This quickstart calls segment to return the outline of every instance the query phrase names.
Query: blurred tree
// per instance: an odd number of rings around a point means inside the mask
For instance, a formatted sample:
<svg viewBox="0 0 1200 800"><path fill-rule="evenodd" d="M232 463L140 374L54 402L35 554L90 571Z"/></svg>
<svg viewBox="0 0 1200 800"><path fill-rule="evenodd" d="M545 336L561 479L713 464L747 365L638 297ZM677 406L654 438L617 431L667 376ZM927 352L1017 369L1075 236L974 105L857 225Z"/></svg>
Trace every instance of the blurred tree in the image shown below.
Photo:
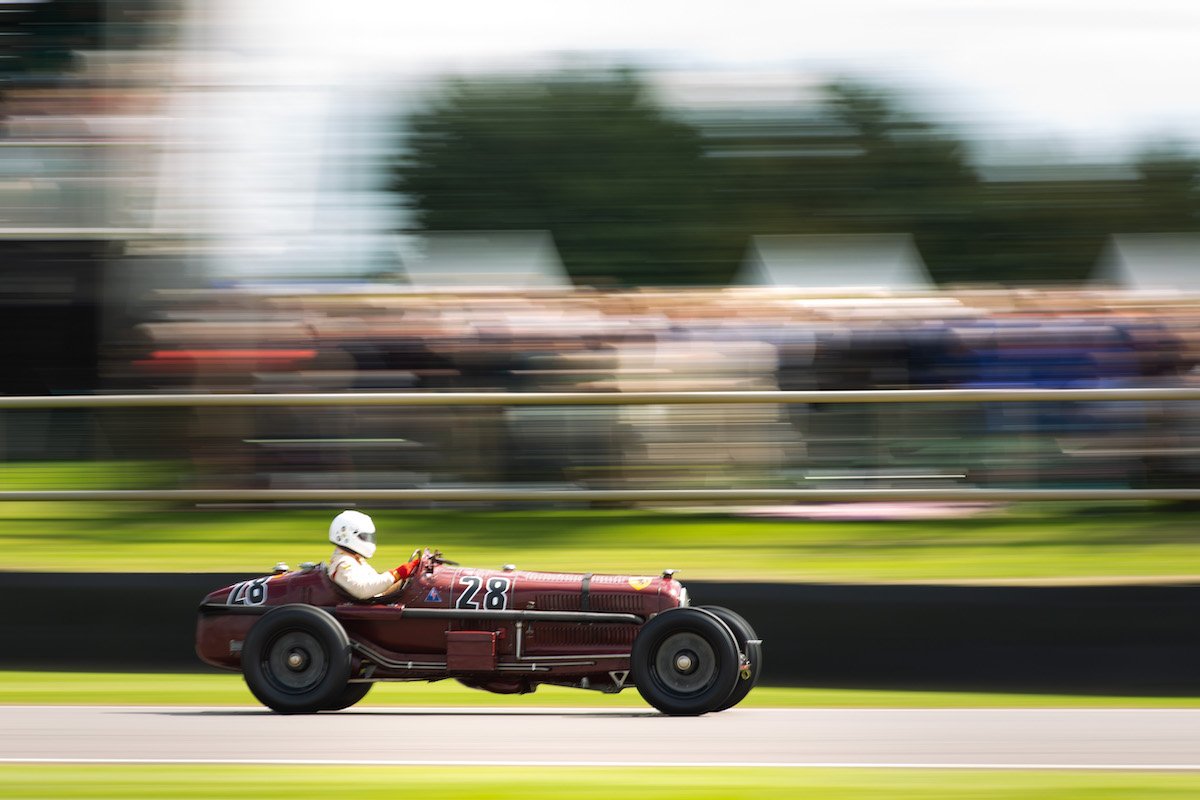
<svg viewBox="0 0 1200 800"><path fill-rule="evenodd" d="M899 101L880 90L840 81L829 87L831 110L835 119L847 128L853 152L842 175L853 190L844 192L846 218L855 220L857 228L911 232L934 278L940 282L962 280L973 270L969 258L963 258L972 251L972 240L980 235L978 212L981 185L968 161L964 143L899 107Z"/></svg>
<svg viewBox="0 0 1200 800"><path fill-rule="evenodd" d="M418 226L425 230L541 229L551 231L566 268L578 283L725 283L745 240L722 223L710 167L703 156L700 137L690 126L669 116L652 100L641 81L629 71L595 75L575 73L528 81L479 80L451 82L424 108L406 119L407 143L395 167L395 186L415 207Z"/></svg>
<svg viewBox="0 0 1200 800"><path fill-rule="evenodd" d="M747 234L912 232L933 275L940 280L962 280L963 252L970 249L980 184L969 164L962 142L901 109L897 99L884 90L844 81L826 86L823 101L815 107L794 108L790 117L758 121L748 117L740 129L722 131L715 153L722 170L722 185L728 187L730 208L737 209L739 224Z"/></svg>
<svg viewBox="0 0 1200 800"><path fill-rule="evenodd" d="M971 257L976 275L1012 283L1081 281L1090 278L1110 235L1131 232L1194 232L1200 219L1200 162L1179 145L1161 145L1146 149L1136 162L1136 178L1121 174L1122 170L1083 166L1072 168L1045 167L1040 178L987 184L978 209L983 234L976 242Z"/></svg>
<svg viewBox="0 0 1200 800"><path fill-rule="evenodd" d="M848 81L829 83L818 102L789 108L688 111L672 117L651 100L643 83L630 72L595 75L571 73L535 81L453 81L428 105L407 120L408 145L395 166L395 186L416 206L418 227L428 230L550 229L570 273L581 283L726 283L736 272L750 237L757 234L910 232L937 282L1058 283L1087 279L1111 233L1149 230L1195 230L1200 220L1200 161L1180 146L1162 145L1146 150L1137 162L1138 178L1085 167L1038 167L984 181L971 164L967 143L908 110L901 97L885 89Z"/></svg>
<svg viewBox="0 0 1200 800"><path fill-rule="evenodd" d="M1200 159L1180 143L1160 143L1145 148L1137 159L1136 166L1139 176L1138 192L1141 202L1142 217L1140 229L1148 231L1194 231L1200 223Z"/></svg>
<svg viewBox="0 0 1200 800"><path fill-rule="evenodd" d="M1130 205L1130 186L1124 180L1081 178L1001 180L984 183L979 201L973 210L979 221L971 227L978 234L964 250L964 280L1008 284L1059 284L1084 281L1090 276L1109 236L1123 227L1117 220Z"/></svg>

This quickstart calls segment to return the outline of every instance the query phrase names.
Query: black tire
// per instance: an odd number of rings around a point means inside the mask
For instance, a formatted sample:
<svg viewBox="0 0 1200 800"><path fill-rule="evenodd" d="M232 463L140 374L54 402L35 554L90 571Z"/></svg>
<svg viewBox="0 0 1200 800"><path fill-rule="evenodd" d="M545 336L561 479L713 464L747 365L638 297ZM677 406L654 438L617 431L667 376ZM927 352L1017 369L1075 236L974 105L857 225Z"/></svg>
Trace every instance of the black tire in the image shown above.
<svg viewBox="0 0 1200 800"><path fill-rule="evenodd" d="M336 711L346 709L356 704L366 696L374 684L369 682L363 682L359 683L348 683L336 702L323 710Z"/></svg>
<svg viewBox="0 0 1200 800"><path fill-rule="evenodd" d="M762 671L763 651L761 641L751 626L743 617L729 609L717 606L702 606L701 608L717 616L729 627L735 638L740 653L746 655L749 662L749 676L739 671L738 682L730 696L713 711L723 711L740 703L757 684Z"/></svg>
<svg viewBox="0 0 1200 800"><path fill-rule="evenodd" d="M677 608L659 614L642 627L633 644L630 666L632 679L642 697L651 705L663 713L673 715L699 715L718 708L732 693L738 680L738 651L734 634L718 616L698 608Z"/></svg>
<svg viewBox="0 0 1200 800"><path fill-rule="evenodd" d="M288 713L310 713L334 707L346 689L350 675L350 647L348 637L339 623L326 611L308 605L286 605L268 612L251 629L244 642L242 657L242 670L247 685L258 700L273 710Z"/></svg>

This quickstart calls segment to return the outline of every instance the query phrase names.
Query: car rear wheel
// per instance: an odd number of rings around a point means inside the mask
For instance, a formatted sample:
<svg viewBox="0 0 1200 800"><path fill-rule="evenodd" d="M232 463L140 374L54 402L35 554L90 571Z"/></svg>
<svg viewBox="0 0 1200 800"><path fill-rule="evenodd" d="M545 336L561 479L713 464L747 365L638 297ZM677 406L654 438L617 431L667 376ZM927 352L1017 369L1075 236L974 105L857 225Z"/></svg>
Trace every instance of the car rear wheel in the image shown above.
<svg viewBox="0 0 1200 800"><path fill-rule="evenodd" d="M659 614L642 627L634 642L631 657L632 678L639 692L648 703L664 713L674 715L697 715L718 709L732 693L738 680L738 650L734 635L726 624L715 614L696 608L678 608Z"/></svg>
<svg viewBox="0 0 1200 800"><path fill-rule="evenodd" d="M347 690L350 673L350 647L348 638L341 626L329 613L311 606L287 605L268 612L251 629L244 642L242 658L243 675L250 690L259 701L275 711L291 713L309 713L335 707Z"/></svg>
<svg viewBox="0 0 1200 800"><path fill-rule="evenodd" d="M743 617L729 609L717 606L702 606L701 608L719 617L729 628L735 637L740 653L745 655L749 665L746 669L739 669L739 679L730 696L713 711L723 711L740 703L756 685L761 674L763 659L761 641L751 626Z"/></svg>
<svg viewBox="0 0 1200 800"><path fill-rule="evenodd" d="M336 711L346 709L356 704L366 696L374 684L369 682L363 682L359 683L348 683L338 700L323 710Z"/></svg>

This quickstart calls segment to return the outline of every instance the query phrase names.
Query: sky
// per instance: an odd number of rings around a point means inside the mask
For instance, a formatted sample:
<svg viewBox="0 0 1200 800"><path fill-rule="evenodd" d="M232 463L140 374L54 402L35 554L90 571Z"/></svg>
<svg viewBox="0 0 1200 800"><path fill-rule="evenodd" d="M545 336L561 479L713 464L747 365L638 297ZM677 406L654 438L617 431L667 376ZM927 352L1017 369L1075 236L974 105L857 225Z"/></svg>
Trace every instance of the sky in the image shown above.
<svg viewBox="0 0 1200 800"><path fill-rule="evenodd" d="M794 71L800 79L827 74L857 74L909 91L923 109L1003 147L1033 144L1083 156L1109 157L1146 138L1200 140L1200 97L1193 84L1200 71L1200 3L1193 0L998 0L989 3L966 0L761 0L506 0L502 2L409 2L350 0L335 4L313 0L224 1L222 30L216 40L238 52L268 55L287 64L288 80L338 80L338 76L370 71L406 76L550 66L578 57L625 61L672 69Z"/></svg>

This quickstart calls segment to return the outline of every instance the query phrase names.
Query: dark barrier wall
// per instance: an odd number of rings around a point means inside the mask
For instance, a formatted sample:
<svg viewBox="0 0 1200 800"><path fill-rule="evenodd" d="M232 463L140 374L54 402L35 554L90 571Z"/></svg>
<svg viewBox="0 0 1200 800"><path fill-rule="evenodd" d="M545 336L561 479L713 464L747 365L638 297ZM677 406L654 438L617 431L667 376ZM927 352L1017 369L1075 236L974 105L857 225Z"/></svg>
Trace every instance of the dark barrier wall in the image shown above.
<svg viewBox="0 0 1200 800"><path fill-rule="evenodd" d="M1114 693L1200 692L1200 586L969 587L965 586L761 584L688 583L695 605L709 603L730 606L749 619L764 639L764 681L777 684Z"/></svg>
<svg viewBox="0 0 1200 800"><path fill-rule="evenodd" d="M780 584L732 584L688 581L694 604L722 604L744 615L765 641L764 681L773 684L1139 693L1200 691L1200 586L983 587ZM0 573L0 642L0 668L65 669L204 670L192 650L196 606L208 591L252 576L209 574L76 574Z"/></svg>

